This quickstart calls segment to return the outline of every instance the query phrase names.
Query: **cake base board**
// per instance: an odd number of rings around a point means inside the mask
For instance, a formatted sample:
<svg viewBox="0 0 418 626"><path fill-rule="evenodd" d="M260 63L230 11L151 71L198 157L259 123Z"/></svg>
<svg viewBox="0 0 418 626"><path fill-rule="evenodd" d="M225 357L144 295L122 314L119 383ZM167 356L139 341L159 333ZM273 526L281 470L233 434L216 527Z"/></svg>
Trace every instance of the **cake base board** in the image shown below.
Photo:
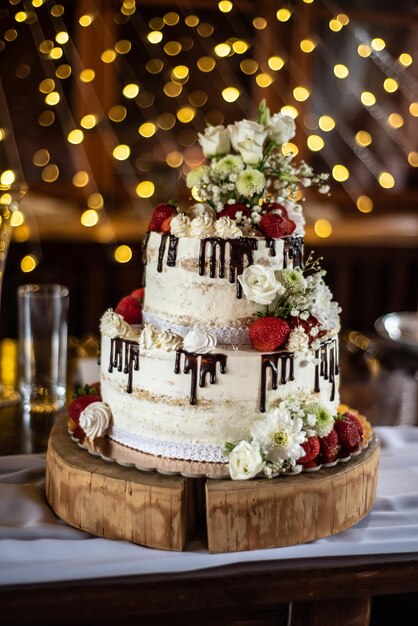
<svg viewBox="0 0 418 626"><path fill-rule="evenodd" d="M294 476L240 481L199 478L140 471L135 467L125 467L88 453L73 442L68 435L66 420L64 416L57 421L50 437L47 454L46 494L51 507L59 517L73 526L98 536L129 541L148 547L170 550L185 550L189 540L202 533L206 534L209 552L217 553L287 546L307 542L334 534L352 526L370 511L375 500L379 457L379 444L374 436L369 447L360 454L337 466Z"/></svg>

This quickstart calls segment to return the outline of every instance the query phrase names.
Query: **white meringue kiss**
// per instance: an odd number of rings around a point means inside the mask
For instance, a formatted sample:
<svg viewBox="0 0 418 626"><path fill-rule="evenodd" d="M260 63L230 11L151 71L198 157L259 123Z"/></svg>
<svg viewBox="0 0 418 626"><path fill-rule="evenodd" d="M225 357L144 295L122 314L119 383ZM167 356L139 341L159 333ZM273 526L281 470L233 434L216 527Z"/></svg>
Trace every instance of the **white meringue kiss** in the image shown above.
<svg viewBox="0 0 418 626"><path fill-rule="evenodd" d="M80 413L79 424L88 438L94 439L97 437L101 437L105 435L108 429L111 417L111 411L109 406L105 403L98 401L90 404Z"/></svg>
<svg viewBox="0 0 418 626"><path fill-rule="evenodd" d="M215 333L195 325L193 329L184 337L183 348L188 352L194 352L204 354L211 352L216 347L217 341Z"/></svg>

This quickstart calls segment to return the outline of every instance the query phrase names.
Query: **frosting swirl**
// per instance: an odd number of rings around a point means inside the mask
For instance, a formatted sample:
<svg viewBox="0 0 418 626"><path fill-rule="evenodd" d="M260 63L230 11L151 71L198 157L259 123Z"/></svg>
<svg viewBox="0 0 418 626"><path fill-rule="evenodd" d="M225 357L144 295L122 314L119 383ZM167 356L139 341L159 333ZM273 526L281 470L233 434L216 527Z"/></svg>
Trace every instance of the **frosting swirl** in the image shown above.
<svg viewBox="0 0 418 626"><path fill-rule="evenodd" d="M100 322L100 330L102 335L110 337L110 338L119 337L127 339L136 339L137 335L134 330L124 319L120 314L116 313L113 309L109 308L103 315Z"/></svg>
<svg viewBox="0 0 418 626"><path fill-rule="evenodd" d="M189 331L184 338L183 347L187 352L194 352L204 354L211 352L216 347L217 341L215 333L199 326L195 323L193 330Z"/></svg>
<svg viewBox="0 0 418 626"><path fill-rule="evenodd" d="M171 234L177 237L188 237L190 234L190 225L191 221L189 217L183 213L180 213L173 217L170 223L170 230Z"/></svg>
<svg viewBox="0 0 418 626"><path fill-rule="evenodd" d="M213 219L206 215L195 217L191 222L191 229L190 233L192 237L203 238L210 237L214 232Z"/></svg>
<svg viewBox="0 0 418 626"><path fill-rule="evenodd" d="M216 219L217 215L216 211L208 203L198 202L187 209L183 212L191 219L198 217L202 217L206 215L214 220Z"/></svg>
<svg viewBox="0 0 418 626"><path fill-rule="evenodd" d="M158 347L157 346L158 330L154 325L150 324L145 324L145 325L141 333L139 338L139 342L140 348L148 350Z"/></svg>
<svg viewBox="0 0 418 626"><path fill-rule="evenodd" d="M109 426L111 415L110 407L105 403L98 401L90 404L80 413L79 424L89 438L93 439L104 436Z"/></svg>
<svg viewBox="0 0 418 626"><path fill-rule="evenodd" d="M308 351L309 347L309 336L305 332L302 327L297 327L290 331L287 343L287 349L291 352L304 352Z"/></svg>
<svg viewBox="0 0 418 626"><path fill-rule="evenodd" d="M174 351L181 347L183 342L182 337L172 332L167 330L163 330L158 333L157 340L157 346L163 350L168 351Z"/></svg>
<svg viewBox="0 0 418 626"><path fill-rule="evenodd" d="M237 225L235 221L226 216L218 219L215 223L215 231L218 236L225 239L233 239L238 238L242 236L242 231Z"/></svg>

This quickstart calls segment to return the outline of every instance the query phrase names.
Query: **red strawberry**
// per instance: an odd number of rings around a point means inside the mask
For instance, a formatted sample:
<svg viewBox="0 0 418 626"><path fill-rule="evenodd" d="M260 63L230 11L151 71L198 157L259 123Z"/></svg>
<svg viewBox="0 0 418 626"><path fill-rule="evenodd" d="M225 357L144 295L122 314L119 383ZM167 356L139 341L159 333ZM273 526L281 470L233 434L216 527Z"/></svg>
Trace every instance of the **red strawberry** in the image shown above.
<svg viewBox="0 0 418 626"><path fill-rule="evenodd" d="M301 457L297 460L297 464L307 467L307 466L312 467L311 463L315 460L319 453L320 449L320 445L319 440L317 436L308 437L307 441L301 444L302 447L305 451L305 455Z"/></svg>
<svg viewBox="0 0 418 626"><path fill-rule="evenodd" d="M160 229L161 232L165 233L169 233L171 228L171 222L174 216L175 215L172 215L168 217L162 222Z"/></svg>
<svg viewBox="0 0 418 626"><path fill-rule="evenodd" d="M350 411L347 411L344 415L345 419L346 419L352 422L356 425L356 427L361 439L363 438L364 432L364 427L361 421L355 413Z"/></svg>
<svg viewBox="0 0 418 626"><path fill-rule="evenodd" d="M338 451L338 437L337 433L334 428L328 435L319 438L320 450L322 458L323 463L331 463L335 461L337 457Z"/></svg>
<svg viewBox="0 0 418 626"><path fill-rule="evenodd" d="M148 231L153 231L160 232L162 224L166 219L175 215L176 214L176 210L174 206L168 203L160 203L154 208L150 222L148 226Z"/></svg>
<svg viewBox="0 0 418 626"><path fill-rule="evenodd" d="M352 450L358 447L361 441L361 437L359 433L356 424L352 421L344 418L342 419L336 419L335 422L334 427L337 433L340 446L348 450Z"/></svg>
<svg viewBox="0 0 418 626"><path fill-rule="evenodd" d="M87 394L85 395L81 395L72 400L68 407L68 414L71 419L78 425L81 412L91 403L101 401L101 396L97 394Z"/></svg>
<svg viewBox="0 0 418 626"><path fill-rule="evenodd" d="M137 324L141 323L142 319L142 313L141 304L138 298L128 295L121 299L116 308L115 307L115 312L121 315L128 324Z"/></svg>
<svg viewBox="0 0 418 626"><path fill-rule="evenodd" d="M259 229L265 236L275 238L281 238L292 234L296 227L295 223L291 220L287 219L278 213L267 213L262 216L259 225Z"/></svg>
<svg viewBox="0 0 418 626"><path fill-rule="evenodd" d="M218 214L218 218L224 217L228 217L234 220L236 217L237 212L241 212L244 217L250 217L251 213L248 207L242 203L236 202L238 203L224 205L224 209Z"/></svg>
<svg viewBox="0 0 418 626"><path fill-rule="evenodd" d="M286 341L290 332L290 328L286 321L283 318L267 316L256 319L251 325L249 330L250 338L253 347L257 350L264 352L269 352L275 350L283 345Z"/></svg>
<svg viewBox="0 0 418 626"><path fill-rule="evenodd" d="M145 293L145 289L143 288L138 288L131 292L131 296L138 299L142 301L144 298Z"/></svg>
<svg viewBox="0 0 418 626"><path fill-rule="evenodd" d="M308 336L311 341L324 335L326 331L320 331L316 334L311 332L313 328L319 327L319 322L316 317L311 315L305 320L298 317L290 317L289 325L292 330L298 327L302 327Z"/></svg>
<svg viewBox="0 0 418 626"><path fill-rule="evenodd" d="M271 202L273 203L263 203L262 208L263 212L272 213L276 213L281 215L285 218L288 219L288 215L287 211L285 207L276 202Z"/></svg>

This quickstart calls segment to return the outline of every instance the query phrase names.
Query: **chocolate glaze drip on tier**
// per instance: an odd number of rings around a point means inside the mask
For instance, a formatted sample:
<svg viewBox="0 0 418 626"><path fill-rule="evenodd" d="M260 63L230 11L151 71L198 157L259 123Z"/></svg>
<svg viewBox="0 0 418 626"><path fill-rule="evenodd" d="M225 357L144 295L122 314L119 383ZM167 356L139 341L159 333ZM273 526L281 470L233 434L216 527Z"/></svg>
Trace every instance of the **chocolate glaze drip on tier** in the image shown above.
<svg viewBox="0 0 418 626"><path fill-rule="evenodd" d="M281 364L280 379L280 384L286 384L289 380L294 381L294 353L288 352L276 352L274 353L261 355L261 377L260 400L260 412L266 412L266 398L267 376L267 369L270 368L272 372L271 381L273 390L276 390L278 385L279 360ZM289 368L286 366L289 361Z"/></svg>
<svg viewBox="0 0 418 626"><path fill-rule="evenodd" d="M175 368L174 371L176 374L180 373L181 356L184 355L184 362L183 371L186 375L191 371L191 381L190 404L194 406L197 402L197 380L199 376L199 387L206 387L206 375L209 374L209 379L211 384L216 384L216 364L220 363L220 372L225 375L226 369L227 356L220 353L214 353L204 354L190 353L179 348L176 352ZM200 368L199 365L199 356L200 358Z"/></svg>
<svg viewBox="0 0 418 626"><path fill-rule="evenodd" d="M118 337L111 339L110 361L108 370L111 374L115 367L119 372L123 371L123 373L128 374L127 393L132 393L132 387L133 371L139 371L139 345L137 342L128 340Z"/></svg>
<svg viewBox="0 0 418 626"><path fill-rule="evenodd" d="M206 251L207 244L210 246L209 270L211 279L216 276L216 261L219 264L218 275L221 278L225 277L225 250L227 242L230 248L230 254L228 278L230 283L236 282L237 288L237 298L242 298L242 289L237 277L244 271L244 260L246 257L247 265L253 265L253 251L257 249L258 245L256 238L241 237L236 239L225 239L218 237L210 237L201 240L199 259L199 276L205 275ZM219 254L216 253L219 248Z"/></svg>
<svg viewBox="0 0 418 626"><path fill-rule="evenodd" d="M167 266L174 267L176 263L178 238L173 235L169 233L163 233L161 236L161 241L159 249L158 258L157 270L160 274L162 272L163 260L166 248L167 240L169 240L169 247L167 257Z"/></svg>
<svg viewBox="0 0 418 626"><path fill-rule="evenodd" d="M142 245L142 258L141 256L143 268L144 267L145 268L147 264L147 247L151 232L149 230L145 235ZM142 282L141 286L145 288L146 277L146 273L143 269L142 276Z"/></svg>
<svg viewBox="0 0 418 626"><path fill-rule="evenodd" d="M330 399L332 402L335 398L335 393L336 385L335 378L339 373L339 369L337 345L336 339L330 339L322 344L320 348L315 352L315 356L318 361L315 368L315 385L314 389L316 393L320 391L320 377L330 381L331 385L331 392Z"/></svg>
<svg viewBox="0 0 418 626"><path fill-rule="evenodd" d="M297 236L290 236L283 239L284 243L283 254L283 267L287 268L289 259L292 259L294 267L304 267L304 248L303 237Z"/></svg>

